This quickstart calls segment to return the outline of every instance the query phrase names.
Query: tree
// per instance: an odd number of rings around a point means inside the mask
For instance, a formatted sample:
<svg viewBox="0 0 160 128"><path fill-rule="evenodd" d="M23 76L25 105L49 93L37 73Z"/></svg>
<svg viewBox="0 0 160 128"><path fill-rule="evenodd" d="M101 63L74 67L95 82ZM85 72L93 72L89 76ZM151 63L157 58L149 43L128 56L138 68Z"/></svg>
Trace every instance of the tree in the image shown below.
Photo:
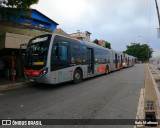
<svg viewBox="0 0 160 128"><path fill-rule="evenodd" d="M109 42L105 41L105 47L111 49L111 44Z"/></svg>
<svg viewBox="0 0 160 128"><path fill-rule="evenodd" d="M152 57L153 49L149 46L146 44L135 43L131 43L130 47L128 44L127 46L127 50L125 51L123 51L123 53L131 55L138 58L138 60L143 61L141 62L145 62L149 60L149 58L151 58Z"/></svg>
<svg viewBox="0 0 160 128"><path fill-rule="evenodd" d="M31 5L36 4L40 1L38 0L2 0L0 3L0 7L4 7L17 8L21 8L26 9L30 8Z"/></svg>
<svg viewBox="0 0 160 128"><path fill-rule="evenodd" d="M98 41L99 43L98 39L96 39L92 42L98 45Z"/></svg>

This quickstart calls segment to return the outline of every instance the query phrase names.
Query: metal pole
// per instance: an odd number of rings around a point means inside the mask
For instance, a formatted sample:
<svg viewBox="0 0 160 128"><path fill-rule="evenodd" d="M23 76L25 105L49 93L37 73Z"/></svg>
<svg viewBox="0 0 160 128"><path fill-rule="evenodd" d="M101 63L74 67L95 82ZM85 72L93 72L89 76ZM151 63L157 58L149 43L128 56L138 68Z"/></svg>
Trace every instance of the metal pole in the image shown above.
<svg viewBox="0 0 160 128"><path fill-rule="evenodd" d="M155 0L157 12L159 24L159 29L160 27L160 17L159 10L157 2L157 0Z"/></svg>
<svg viewBox="0 0 160 128"><path fill-rule="evenodd" d="M11 74L12 72L12 81L15 81L15 63L14 56L14 52L13 50L12 57L12 63L11 67L12 71Z"/></svg>

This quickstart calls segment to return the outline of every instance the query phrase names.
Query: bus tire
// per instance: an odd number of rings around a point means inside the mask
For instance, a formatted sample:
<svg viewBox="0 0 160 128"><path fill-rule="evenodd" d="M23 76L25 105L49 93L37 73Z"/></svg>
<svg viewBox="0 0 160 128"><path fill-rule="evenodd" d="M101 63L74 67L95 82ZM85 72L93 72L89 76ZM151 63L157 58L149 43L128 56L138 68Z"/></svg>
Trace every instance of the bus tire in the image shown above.
<svg viewBox="0 0 160 128"><path fill-rule="evenodd" d="M110 67L106 66L106 70L105 73L106 75L109 74L109 68Z"/></svg>
<svg viewBox="0 0 160 128"><path fill-rule="evenodd" d="M74 72L73 78L73 82L76 83L80 83L82 80L82 71L78 69L77 68Z"/></svg>

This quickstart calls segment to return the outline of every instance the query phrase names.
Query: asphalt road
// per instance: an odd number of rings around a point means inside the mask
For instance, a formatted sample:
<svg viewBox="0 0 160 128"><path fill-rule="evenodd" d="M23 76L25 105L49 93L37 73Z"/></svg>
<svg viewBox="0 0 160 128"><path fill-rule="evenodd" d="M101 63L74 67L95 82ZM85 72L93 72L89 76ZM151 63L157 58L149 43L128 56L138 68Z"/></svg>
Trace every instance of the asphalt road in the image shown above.
<svg viewBox="0 0 160 128"><path fill-rule="evenodd" d="M61 119L135 119L137 111L138 102L140 93L140 89L144 87L145 71L145 64L138 64L133 67L118 71L112 73L108 75L104 75L97 77L85 80L79 84L74 84L71 82L63 84L56 86L47 85L43 84L34 84L23 88L11 90L0 92L0 119ZM104 127L112 127L110 126L103 126ZM65 126L69 128L72 126ZM128 127L134 127L132 126L125 126ZM118 127L124 127L123 125ZM78 127L83 127L81 126L75 126ZM85 126L88 127L93 127L91 126ZM101 128L102 126L98 126Z"/></svg>

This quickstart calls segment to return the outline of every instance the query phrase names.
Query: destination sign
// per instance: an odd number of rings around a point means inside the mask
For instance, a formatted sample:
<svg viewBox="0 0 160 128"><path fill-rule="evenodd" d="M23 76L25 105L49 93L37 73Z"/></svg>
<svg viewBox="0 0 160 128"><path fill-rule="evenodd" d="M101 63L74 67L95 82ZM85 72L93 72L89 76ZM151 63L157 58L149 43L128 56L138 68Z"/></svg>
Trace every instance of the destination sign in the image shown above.
<svg viewBox="0 0 160 128"><path fill-rule="evenodd" d="M33 40L32 39L32 43L35 43L44 41L48 40L48 36L46 37L39 38L41 37L39 37Z"/></svg>

